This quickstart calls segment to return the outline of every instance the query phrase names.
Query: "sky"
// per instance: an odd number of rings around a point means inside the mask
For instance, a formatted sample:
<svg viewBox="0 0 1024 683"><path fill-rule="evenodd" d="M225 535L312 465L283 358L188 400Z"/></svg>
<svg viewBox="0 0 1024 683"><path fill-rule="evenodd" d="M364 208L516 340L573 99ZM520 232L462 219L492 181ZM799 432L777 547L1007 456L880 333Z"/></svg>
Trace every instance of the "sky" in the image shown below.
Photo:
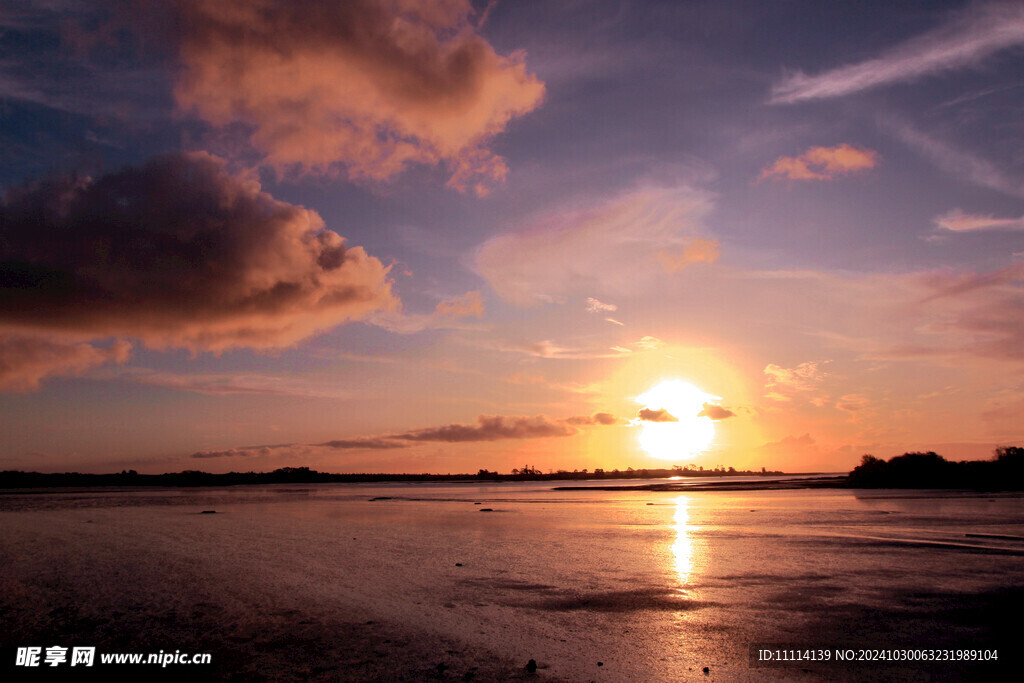
<svg viewBox="0 0 1024 683"><path fill-rule="evenodd" d="M951 459L987 459L995 447L1024 442L1024 2L821 3L474 0L189 0L137 1L7 0L0 16L0 469L97 472L244 471L304 466L331 472L457 472L687 466L844 472L867 454L885 457L932 449Z"/></svg>

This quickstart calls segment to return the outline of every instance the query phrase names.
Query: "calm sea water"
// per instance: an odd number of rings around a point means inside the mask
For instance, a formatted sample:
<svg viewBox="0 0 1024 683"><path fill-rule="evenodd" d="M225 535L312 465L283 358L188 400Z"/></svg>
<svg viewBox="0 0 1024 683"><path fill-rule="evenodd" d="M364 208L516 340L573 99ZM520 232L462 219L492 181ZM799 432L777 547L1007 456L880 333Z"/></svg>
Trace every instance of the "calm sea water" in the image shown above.
<svg viewBox="0 0 1024 683"><path fill-rule="evenodd" d="M174 649L182 638L242 667L236 647L256 658L273 653L271 677L299 671L306 641L295 635L268 637L305 624L304 639L334 616L449 642L446 651L421 654L450 667L432 675L455 679L479 652L505 659L517 668L534 658L542 679L589 680L944 679L1002 674L1013 660L1014 627L1000 625L1024 606L1024 498L1017 495L823 489L768 491L554 491L552 482L485 484L300 485L193 490L67 492L0 495L0 547L6 627L4 656L32 635L109 641L126 628L157 638L152 649ZM750 649L753 644L805 648L1000 648L998 664L809 663L770 668L751 666ZM330 679L373 652L384 660L388 651L362 641L329 656L317 675ZM388 669L377 664L376 676L386 678Z"/></svg>

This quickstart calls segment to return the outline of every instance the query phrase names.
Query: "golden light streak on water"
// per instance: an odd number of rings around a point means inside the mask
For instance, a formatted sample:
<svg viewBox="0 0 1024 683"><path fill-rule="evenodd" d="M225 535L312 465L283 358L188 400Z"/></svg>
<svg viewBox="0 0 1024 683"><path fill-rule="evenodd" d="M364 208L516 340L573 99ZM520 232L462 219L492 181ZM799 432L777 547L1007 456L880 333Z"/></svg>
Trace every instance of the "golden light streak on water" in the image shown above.
<svg viewBox="0 0 1024 683"><path fill-rule="evenodd" d="M675 570L682 586L686 586L693 568L693 540L690 534L688 500L686 496L680 496L676 501L676 506L674 516L674 526L676 538L672 546L672 551L674 558Z"/></svg>

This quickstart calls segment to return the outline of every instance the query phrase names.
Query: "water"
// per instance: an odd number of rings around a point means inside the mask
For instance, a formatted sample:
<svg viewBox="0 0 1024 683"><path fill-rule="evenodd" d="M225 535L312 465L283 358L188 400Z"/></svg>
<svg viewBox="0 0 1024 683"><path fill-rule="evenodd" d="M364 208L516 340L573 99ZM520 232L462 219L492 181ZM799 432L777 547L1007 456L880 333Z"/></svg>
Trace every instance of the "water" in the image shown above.
<svg viewBox="0 0 1024 683"><path fill-rule="evenodd" d="M993 648L1013 642L998 621L1024 607L1024 499L1018 495L824 489L765 491L552 491L552 481L491 484L290 485L199 490L95 491L0 495L0 559L3 563L4 658L32 638L149 649L210 651L218 664L213 677L330 678L504 678L535 658L543 680L678 680L957 679L1004 672L1013 654L1004 648L997 664L818 664L752 669L750 644L771 643L792 647Z"/></svg>

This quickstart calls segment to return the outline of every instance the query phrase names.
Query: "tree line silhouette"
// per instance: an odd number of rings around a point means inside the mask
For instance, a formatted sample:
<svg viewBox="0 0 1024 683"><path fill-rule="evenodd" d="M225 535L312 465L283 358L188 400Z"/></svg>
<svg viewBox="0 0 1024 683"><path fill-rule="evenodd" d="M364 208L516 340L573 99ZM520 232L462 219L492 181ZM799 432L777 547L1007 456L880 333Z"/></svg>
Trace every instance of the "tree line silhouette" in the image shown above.
<svg viewBox="0 0 1024 683"><path fill-rule="evenodd" d="M1015 446L996 448L992 459L985 461L949 461L934 452L909 452L886 461L871 455L864 455L860 464L851 471L846 485L855 488L946 488L988 490L1024 490L1024 448Z"/></svg>

